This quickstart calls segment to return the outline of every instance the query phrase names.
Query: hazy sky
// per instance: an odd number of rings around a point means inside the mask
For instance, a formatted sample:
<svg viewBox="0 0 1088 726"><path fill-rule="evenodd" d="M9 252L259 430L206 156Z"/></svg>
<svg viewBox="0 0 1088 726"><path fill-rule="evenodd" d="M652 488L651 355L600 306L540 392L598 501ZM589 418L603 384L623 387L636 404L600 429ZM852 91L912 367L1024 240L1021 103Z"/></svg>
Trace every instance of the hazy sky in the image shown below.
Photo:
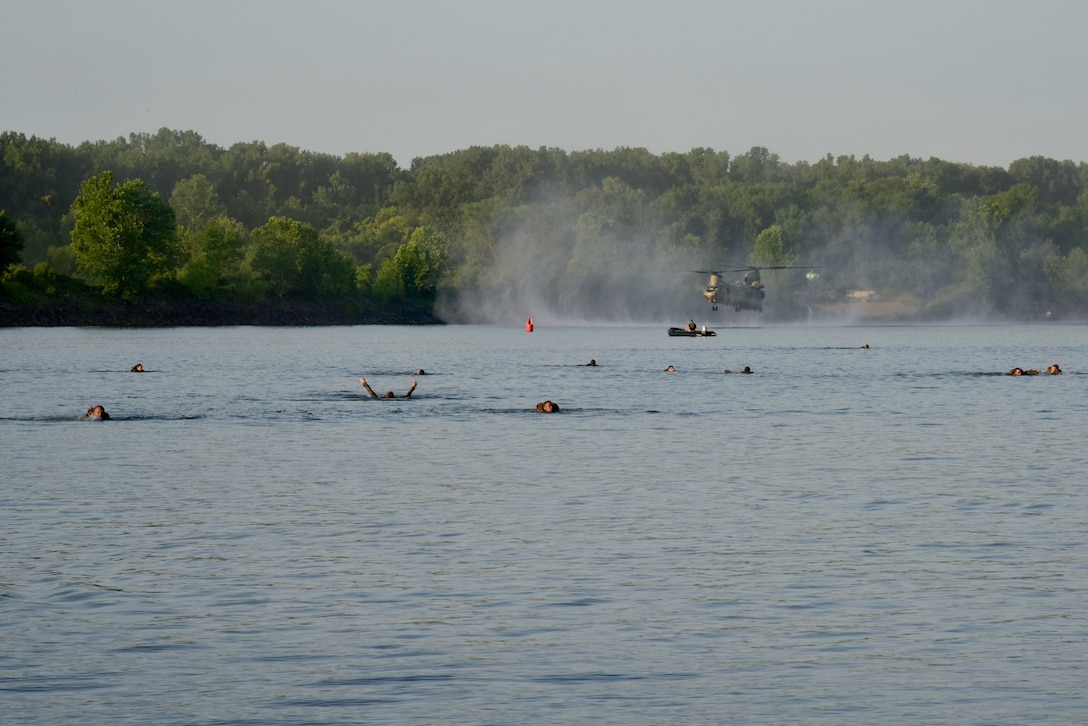
<svg viewBox="0 0 1088 726"><path fill-rule="evenodd" d="M1079 0L743 0L587 0L508 1L193 0L169 3L153 0L38 0L4 3L0 47L0 128L74 144L160 129L193 130L219 146L254 140L328 153L391 152L404 167L414 158L480 145L507 144L566 149L645 147L655 153L706 147L737 154L762 145L788 162L849 154L885 159L900 155L1004 166L1025 155L1088 161L1088 4Z"/></svg>

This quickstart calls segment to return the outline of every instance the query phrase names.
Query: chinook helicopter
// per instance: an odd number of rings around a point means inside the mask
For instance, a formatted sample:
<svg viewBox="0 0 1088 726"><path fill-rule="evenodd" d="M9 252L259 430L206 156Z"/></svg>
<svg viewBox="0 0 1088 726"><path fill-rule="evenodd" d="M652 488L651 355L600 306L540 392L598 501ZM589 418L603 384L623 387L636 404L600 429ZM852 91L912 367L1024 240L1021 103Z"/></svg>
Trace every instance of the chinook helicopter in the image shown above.
<svg viewBox="0 0 1088 726"><path fill-rule="evenodd" d="M761 267L749 265L732 269L708 271L704 270L692 271L697 273L710 275L708 282L702 294L712 306L712 310L717 311L719 304L732 306L736 312L747 310L761 312L765 292L760 274L761 270L800 269L809 269L808 279L815 279L814 268L801 266L769 266ZM729 283L722 283L722 275L744 272L743 278Z"/></svg>

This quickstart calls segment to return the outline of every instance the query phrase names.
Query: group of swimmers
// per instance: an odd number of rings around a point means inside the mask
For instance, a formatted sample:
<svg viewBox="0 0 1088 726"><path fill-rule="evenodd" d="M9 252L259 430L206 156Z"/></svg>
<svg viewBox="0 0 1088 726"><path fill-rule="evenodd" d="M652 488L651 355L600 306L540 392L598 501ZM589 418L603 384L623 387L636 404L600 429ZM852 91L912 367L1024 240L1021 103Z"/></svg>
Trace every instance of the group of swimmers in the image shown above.
<svg viewBox="0 0 1088 726"><path fill-rule="evenodd" d="M84 417L85 420L109 420L110 416L101 404L88 408L87 412ZM130 372L142 373L144 370L142 363L137 363L130 368Z"/></svg>
<svg viewBox="0 0 1088 726"><path fill-rule="evenodd" d="M739 373L744 374L752 374L753 372L749 366L745 366ZM668 372L676 372L675 366L670 365L663 371ZM723 372L725 374L730 374L734 372L729 369L724 369Z"/></svg>
<svg viewBox="0 0 1088 726"><path fill-rule="evenodd" d="M1040 369L1023 369L1019 367L1015 367L1010 371L1010 375L1016 376L1031 375L1040 375ZM1060 368L1058 364L1051 364L1045 371L1046 374L1053 375L1062 374L1063 371Z"/></svg>
<svg viewBox="0 0 1088 726"><path fill-rule="evenodd" d="M553 413L561 411L559 405L550 400L546 400L536 404L536 411L546 413ZM384 395L380 396L376 393L366 380L365 377L360 377L360 382L372 398L381 398L392 399L397 397L393 391L387 391ZM413 380L409 389L403 397L407 399L411 398L417 387L417 381ZM586 365L593 366L597 365L595 360L592 360ZM416 375L424 375L423 369L419 369Z"/></svg>
<svg viewBox="0 0 1088 726"><path fill-rule="evenodd" d="M101 404L89 408L84 418L88 420L109 420L110 416ZM372 398L380 398L393 399L398 397L393 391L388 391L379 397L363 376L359 380ZM549 400L536 404L536 412L552 413L561 411L559 405ZM1014 376L1040 375L1040 369L1023 369L1015 366L1009 373ZM1054 375L1063 373L1058 364L1052 364L1045 370L1045 374ZM403 397L407 399L411 398L417 387L417 381L413 380L409 389ZM140 362L130 368L130 372L144 372L144 367ZM745 375L754 373L748 365L738 372ZM591 359L585 366L594 367L598 365L595 359ZM675 365L669 365L664 372L676 372ZM426 375L423 369L417 369L416 376ZM730 374L734 372L729 369L724 369L723 374ZM861 348L870 348L867 344Z"/></svg>
<svg viewBox="0 0 1088 726"><path fill-rule="evenodd" d="M559 405L551 400L546 400L537 404L535 408L537 412L550 413L555 413L560 411ZM360 382L365 388L372 398L383 398L390 399L397 398L396 394L392 391L388 391L383 395L379 396L368 383L364 377L360 377ZM411 398L417 386L417 382L413 380L409 389L403 397L406 399ZM589 367L595 367L598 365L595 359L591 359L588 363L582 365ZM740 372L742 374L751 374L753 372L749 366L745 366ZM670 365L664 370L667 372L676 372L675 366ZM728 374L734 372L729 369L724 369L723 373ZM417 375L423 375L424 371L421 369L417 371Z"/></svg>

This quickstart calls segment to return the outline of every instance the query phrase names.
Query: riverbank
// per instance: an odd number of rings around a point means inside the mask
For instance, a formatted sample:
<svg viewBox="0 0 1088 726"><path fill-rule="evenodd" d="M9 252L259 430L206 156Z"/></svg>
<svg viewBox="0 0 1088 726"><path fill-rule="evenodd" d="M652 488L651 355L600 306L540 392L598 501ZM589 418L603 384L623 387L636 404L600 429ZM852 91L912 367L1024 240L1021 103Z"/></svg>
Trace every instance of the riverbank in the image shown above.
<svg viewBox="0 0 1088 726"><path fill-rule="evenodd" d="M0 327L181 327L254 325L265 326L384 325L444 325L430 306L388 306L349 309L343 306L312 303L253 303L152 301L114 305L72 299L45 305L22 305L10 300L0 300Z"/></svg>

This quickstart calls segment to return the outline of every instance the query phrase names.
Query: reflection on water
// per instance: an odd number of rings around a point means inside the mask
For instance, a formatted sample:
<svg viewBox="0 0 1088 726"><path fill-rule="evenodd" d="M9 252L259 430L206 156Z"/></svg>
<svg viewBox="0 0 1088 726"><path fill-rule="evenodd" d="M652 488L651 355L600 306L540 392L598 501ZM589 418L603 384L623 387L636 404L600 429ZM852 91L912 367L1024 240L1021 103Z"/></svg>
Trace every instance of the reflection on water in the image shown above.
<svg viewBox="0 0 1088 726"><path fill-rule="evenodd" d="M1088 505L1083 488L1088 326L720 329L718 338L668 338L663 328L449 328L202 329L142 330L21 329L0 331L0 433L4 446L1 682L8 719L42 723L246 723L700 721L779 722L1076 723L1086 716L1083 692ZM380 392L420 382L412 399L371 399L357 381L362 375ZM1058 361L1066 375L1012 378L1012 366L1043 368ZM77 420L95 402L112 413L107 423ZM548 398L563 406L559 415L541 416L533 407ZM721 375L749 365L754 375ZM150 373L128 372L138 359Z"/></svg>

